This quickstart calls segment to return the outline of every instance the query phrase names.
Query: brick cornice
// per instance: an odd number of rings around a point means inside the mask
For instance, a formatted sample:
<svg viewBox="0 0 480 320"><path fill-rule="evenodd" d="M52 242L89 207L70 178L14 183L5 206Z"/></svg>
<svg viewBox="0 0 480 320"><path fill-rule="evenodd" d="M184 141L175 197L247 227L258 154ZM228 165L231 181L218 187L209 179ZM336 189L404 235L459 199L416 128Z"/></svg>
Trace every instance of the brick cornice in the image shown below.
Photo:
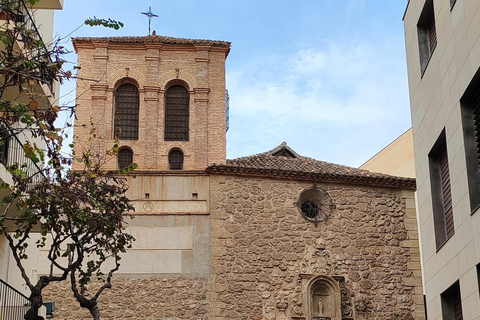
<svg viewBox="0 0 480 320"><path fill-rule="evenodd" d="M109 43L108 42L98 41L92 41L93 46L96 48L107 48L109 47Z"/></svg>
<svg viewBox="0 0 480 320"><path fill-rule="evenodd" d="M145 43L144 45L146 49L153 49L160 50L162 48L163 44L159 43Z"/></svg>
<svg viewBox="0 0 480 320"><path fill-rule="evenodd" d="M108 55L100 55L94 54L93 57L94 59L103 60L107 60L109 59Z"/></svg>
<svg viewBox="0 0 480 320"><path fill-rule="evenodd" d="M197 52L198 51L210 51L212 47L211 45L194 45L194 46Z"/></svg>
<svg viewBox="0 0 480 320"><path fill-rule="evenodd" d="M160 87L156 86L143 86L143 88L145 91L146 92L160 92Z"/></svg>
<svg viewBox="0 0 480 320"><path fill-rule="evenodd" d="M90 88L95 91L106 91L108 87L108 85L104 84L93 84L95 85L91 85Z"/></svg>
<svg viewBox="0 0 480 320"><path fill-rule="evenodd" d="M208 58L195 58L195 61L198 62L204 62L209 63L210 61L210 59Z"/></svg>
<svg viewBox="0 0 480 320"><path fill-rule="evenodd" d="M103 95L99 96L100 95L92 95L92 100L107 100L107 96Z"/></svg>
<svg viewBox="0 0 480 320"><path fill-rule="evenodd" d="M197 94L209 94L210 92L210 88L193 88L194 93Z"/></svg>

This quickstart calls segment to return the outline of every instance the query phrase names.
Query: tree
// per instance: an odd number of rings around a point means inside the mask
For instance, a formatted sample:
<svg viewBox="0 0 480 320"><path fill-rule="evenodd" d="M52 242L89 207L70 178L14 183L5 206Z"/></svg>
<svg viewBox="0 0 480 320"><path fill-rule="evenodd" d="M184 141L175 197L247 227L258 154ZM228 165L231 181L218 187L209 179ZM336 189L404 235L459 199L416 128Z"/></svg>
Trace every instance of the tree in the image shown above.
<svg viewBox="0 0 480 320"><path fill-rule="evenodd" d="M66 136L64 128L56 127L55 120L59 111L64 110L74 113L74 108L54 106L50 104L51 97L45 95L39 85L50 85L55 81L63 81L70 78L73 73L63 70L62 54L66 53L58 41L47 48L35 32L18 18L23 1L2 2L1 13L6 22L0 29L0 123L3 127L0 144L5 150L9 140L20 144L23 154L14 161L2 160L7 170L11 174L13 183L3 183L1 187L9 189L10 193L1 200L4 210L0 214L0 233L6 238L17 266L30 292L31 306L25 316L26 320L42 319L38 315L38 310L42 305L42 290L50 283L69 279L73 293L82 307L87 308L95 320L100 318L96 300L104 290L111 287L112 274L119 269L120 255L130 247L134 239L124 231L124 216L134 209L125 194L128 186L118 173L102 170L102 163L106 158L114 156L118 149L118 143L102 154L85 151L74 160L83 163L83 169L75 171L69 170L74 158L61 152L61 146ZM47 258L50 268L49 274L32 280L23 266L28 257L26 251L30 244L29 239L33 232L40 232L40 238L35 244L37 248L47 249ZM89 25L100 25L117 29L124 25L113 20L92 18L85 21ZM104 283L93 296L86 297L86 286L92 278L103 279ZM103 273L104 263L108 259L114 259L114 267L108 270L106 277ZM120 172L127 173L135 168L134 164ZM27 0L28 5L33 5L39 0Z"/></svg>

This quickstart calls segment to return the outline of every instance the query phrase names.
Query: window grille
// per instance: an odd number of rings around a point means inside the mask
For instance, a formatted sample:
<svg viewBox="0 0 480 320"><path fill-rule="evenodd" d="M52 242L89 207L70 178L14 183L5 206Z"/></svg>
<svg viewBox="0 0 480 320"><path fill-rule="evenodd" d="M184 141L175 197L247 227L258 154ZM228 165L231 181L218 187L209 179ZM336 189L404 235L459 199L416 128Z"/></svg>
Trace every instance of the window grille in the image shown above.
<svg viewBox="0 0 480 320"><path fill-rule="evenodd" d="M189 94L187 89L180 85L173 85L166 90L165 97L165 134L164 141L189 141Z"/></svg>
<svg viewBox="0 0 480 320"><path fill-rule="evenodd" d="M117 154L118 160L118 167L120 170L125 168L129 166L129 165L133 163L133 151L128 148L121 148L118 152L118 156Z"/></svg>
<svg viewBox="0 0 480 320"><path fill-rule="evenodd" d="M182 170L183 168L183 153L179 150L176 149L171 151L170 152L168 157L169 161L169 169L172 170Z"/></svg>
<svg viewBox="0 0 480 320"><path fill-rule="evenodd" d="M115 108L114 131L114 136L121 140L137 140L138 138L139 105L139 93L137 88L135 85L127 83L128 84L123 84L118 87L115 92Z"/></svg>

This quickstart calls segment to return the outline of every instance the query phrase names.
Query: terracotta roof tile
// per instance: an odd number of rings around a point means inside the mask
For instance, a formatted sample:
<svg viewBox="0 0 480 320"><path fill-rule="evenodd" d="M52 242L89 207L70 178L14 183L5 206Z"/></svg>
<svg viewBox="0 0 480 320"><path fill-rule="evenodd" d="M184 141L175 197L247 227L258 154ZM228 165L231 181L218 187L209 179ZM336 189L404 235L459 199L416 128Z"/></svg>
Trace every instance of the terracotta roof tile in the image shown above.
<svg viewBox="0 0 480 320"><path fill-rule="evenodd" d="M350 184L415 189L415 179L392 176L388 175L326 162L298 155L295 151L288 147L286 143L282 143L281 145L269 151L250 156L237 158L232 160L227 160L227 164L215 164L207 168L207 172L213 173L283 178L301 180L324 182L345 183ZM283 156L275 155L283 152L288 156Z"/></svg>
<svg viewBox="0 0 480 320"><path fill-rule="evenodd" d="M163 44L186 45L207 45L225 47L229 49L231 43L226 41L211 40L193 39L179 38L163 36L155 35L149 36L130 36L108 37L80 37L72 38L72 41L74 44L84 42L97 42L120 43L159 43Z"/></svg>

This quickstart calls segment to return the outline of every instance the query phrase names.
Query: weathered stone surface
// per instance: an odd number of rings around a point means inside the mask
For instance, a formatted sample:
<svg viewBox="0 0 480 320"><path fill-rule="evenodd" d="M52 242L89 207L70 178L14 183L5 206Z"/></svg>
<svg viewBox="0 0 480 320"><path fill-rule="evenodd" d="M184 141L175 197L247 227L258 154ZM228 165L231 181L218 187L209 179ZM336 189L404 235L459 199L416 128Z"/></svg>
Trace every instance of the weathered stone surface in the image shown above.
<svg viewBox="0 0 480 320"><path fill-rule="evenodd" d="M261 313L265 319L278 319L299 314L306 303L306 298L301 295L299 274L308 273L345 277L345 287L352 295L352 309L356 318L395 319L409 319L412 314L419 314L423 307L421 297L413 287L421 287L420 272L412 272L420 268L416 227L410 218L405 220L406 205L411 203L414 194L391 189L334 185L320 185L328 192L336 206L329 219L316 225L305 219L294 205L301 191L312 186L308 183L280 180L262 180L240 177L219 177L211 176L212 197L219 201L211 212L211 224L218 227L211 235L211 247L217 247L222 240L228 244L223 255L211 255L211 290L217 294L209 297L212 310L210 319L255 319ZM285 310L274 305L279 298L283 302L296 300ZM288 300L278 297L288 295ZM253 271L255 277L248 277Z"/></svg>
<svg viewBox="0 0 480 320"><path fill-rule="evenodd" d="M102 319L113 319L118 320L129 319L143 319L147 320L160 319L193 319L204 320L209 319L208 304L208 279L166 278L157 278L153 277L144 279L114 279L112 289L104 291L99 300L99 307ZM56 301L55 319L92 319L87 309L81 309L72 294L67 282L60 284L51 284L45 289L44 301Z"/></svg>

